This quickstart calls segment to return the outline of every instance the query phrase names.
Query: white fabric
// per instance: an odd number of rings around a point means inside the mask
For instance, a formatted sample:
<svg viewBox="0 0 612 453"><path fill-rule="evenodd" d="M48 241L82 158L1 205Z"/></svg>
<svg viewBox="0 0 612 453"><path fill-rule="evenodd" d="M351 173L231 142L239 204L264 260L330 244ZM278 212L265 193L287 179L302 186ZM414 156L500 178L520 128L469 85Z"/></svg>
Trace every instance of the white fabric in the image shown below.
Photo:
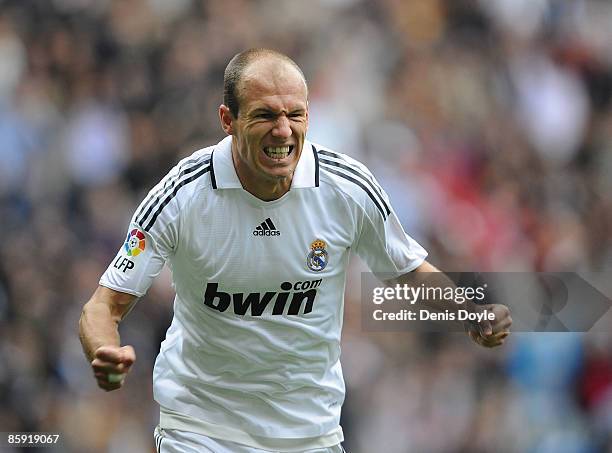
<svg viewBox="0 0 612 453"><path fill-rule="evenodd" d="M157 453L278 453L285 453L287 450L267 450L256 448L230 441L218 439L191 432L171 429L163 429L158 426L154 432L154 436ZM303 453L346 453L342 446L339 444L326 448L319 448L304 450L297 450Z"/></svg>
<svg viewBox="0 0 612 453"><path fill-rule="evenodd" d="M154 372L154 396L162 407L207 423L239 430L251 436L288 439L314 438L338 429L345 389L340 362L340 341L346 268L351 250L358 252L375 273L395 276L412 270L422 263L427 252L404 232L393 210L387 211L388 199L366 168L346 156L314 154L312 144L306 140L290 191L278 200L265 203L236 185L237 178L231 159L231 138L227 138L215 146L198 151L182 162L153 190L134 215L128 234L136 229L145 240L144 249L136 256L123 247L100 281L103 286L139 296L145 293L165 261L172 271L175 289L174 316L156 361ZM279 235L259 236L252 234L258 227L265 228L268 218ZM324 251L312 249L314 240L324 241ZM346 168L333 167L332 160ZM361 180L362 187L348 179ZM320 260L308 258L316 252Z"/></svg>
<svg viewBox="0 0 612 453"><path fill-rule="evenodd" d="M160 428L177 430L204 435L220 439L230 439L235 442L268 451L301 452L340 444L344 439L341 426L324 435L306 438L292 438L288 439L263 437L253 435L231 427L218 425L200 420L196 418L169 410L162 407L160 411Z"/></svg>

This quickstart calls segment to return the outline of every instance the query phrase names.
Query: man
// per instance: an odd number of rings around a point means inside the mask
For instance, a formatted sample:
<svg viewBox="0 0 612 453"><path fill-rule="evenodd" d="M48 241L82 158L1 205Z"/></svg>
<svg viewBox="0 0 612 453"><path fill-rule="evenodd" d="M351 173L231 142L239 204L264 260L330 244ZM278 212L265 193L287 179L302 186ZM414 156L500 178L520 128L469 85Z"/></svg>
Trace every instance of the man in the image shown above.
<svg viewBox="0 0 612 453"><path fill-rule="evenodd" d="M258 452L342 452L343 434L338 422L345 391L339 358L345 276L350 250L357 252L375 272L397 279L412 272L437 271L425 261L426 251L404 233L385 193L362 163L307 141L308 109L306 80L298 66L286 56L268 49L251 49L235 56L227 66L224 79L224 104L219 107L220 122L229 137L182 160L149 194L134 215L125 244L100 280L100 286L84 308L80 323L81 339L99 386L107 391L120 388L136 356L132 346L121 346L117 326L167 262L172 271L175 288L174 317L154 366L154 397L161 407L160 425L156 430L157 449L165 452L210 451L217 453ZM483 346L499 346L508 333L510 318L504 306L493 306L498 318L470 335Z"/></svg>

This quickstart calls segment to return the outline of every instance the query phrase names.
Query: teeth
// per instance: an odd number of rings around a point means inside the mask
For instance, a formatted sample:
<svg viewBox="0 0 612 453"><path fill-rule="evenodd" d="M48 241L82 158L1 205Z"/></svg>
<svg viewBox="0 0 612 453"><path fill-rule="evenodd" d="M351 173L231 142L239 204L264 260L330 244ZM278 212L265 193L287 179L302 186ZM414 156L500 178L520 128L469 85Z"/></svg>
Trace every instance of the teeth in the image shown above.
<svg viewBox="0 0 612 453"><path fill-rule="evenodd" d="M279 147L266 147L265 146L264 151L266 155L272 158L278 159L282 159L288 156L290 151L290 146L281 146Z"/></svg>

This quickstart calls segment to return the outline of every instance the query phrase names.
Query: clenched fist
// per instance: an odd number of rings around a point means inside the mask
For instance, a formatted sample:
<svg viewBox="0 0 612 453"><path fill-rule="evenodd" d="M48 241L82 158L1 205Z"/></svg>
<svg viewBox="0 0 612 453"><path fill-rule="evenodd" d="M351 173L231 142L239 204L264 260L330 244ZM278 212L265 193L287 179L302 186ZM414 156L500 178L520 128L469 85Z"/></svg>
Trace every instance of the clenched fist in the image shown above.
<svg viewBox="0 0 612 453"><path fill-rule="evenodd" d="M92 368L99 387L107 391L115 390L121 388L126 376L136 359L136 355L133 346L127 346L119 347L115 346L101 346L94 353L94 359L91 363Z"/></svg>
<svg viewBox="0 0 612 453"><path fill-rule="evenodd" d="M487 310L495 315L495 319L491 321L485 320L478 323L472 323L468 329L468 334L473 341L482 346L490 348L502 345L509 334L512 321L508 307L500 304L478 305L479 310Z"/></svg>

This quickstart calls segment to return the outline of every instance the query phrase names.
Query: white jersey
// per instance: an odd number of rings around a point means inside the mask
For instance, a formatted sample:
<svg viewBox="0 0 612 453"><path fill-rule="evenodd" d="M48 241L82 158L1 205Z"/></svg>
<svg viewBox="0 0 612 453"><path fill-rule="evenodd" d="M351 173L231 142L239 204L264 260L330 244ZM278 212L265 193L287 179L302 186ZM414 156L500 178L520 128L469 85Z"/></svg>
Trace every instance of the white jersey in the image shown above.
<svg viewBox="0 0 612 453"><path fill-rule="evenodd" d="M366 167L355 160L306 141L288 192L276 201L262 201L243 189L233 166L230 136L216 145L198 151L180 162L149 194L134 215L124 245L99 282L102 286L142 297L166 262L170 267L176 292L173 319L154 366L154 397L162 407L162 420L194 420L202 433L219 438L228 438L256 446L269 446L273 439L293 439L298 443L310 438L332 445L342 440L339 421L345 390L339 358L346 268L351 250L360 255L374 273L400 275L418 267L426 256L426 251L403 231L386 195Z"/></svg>

